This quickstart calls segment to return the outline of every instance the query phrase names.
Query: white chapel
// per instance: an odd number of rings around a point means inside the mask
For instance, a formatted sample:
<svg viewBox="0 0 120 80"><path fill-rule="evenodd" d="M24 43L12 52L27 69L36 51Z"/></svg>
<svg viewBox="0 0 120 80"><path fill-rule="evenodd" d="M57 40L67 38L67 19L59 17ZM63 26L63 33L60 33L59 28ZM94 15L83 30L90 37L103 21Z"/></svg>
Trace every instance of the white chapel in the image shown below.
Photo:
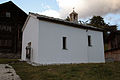
<svg viewBox="0 0 120 80"><path fill-rule="evenodd" d="M42 64L60 64L79 63L101 63L105 62L104 55L103 33L103 31L102 30L91 26L79 24L78 21L78 15L73 9L73 11L70 15L70 21L68 21L56 18L50 17L44 15L40 15L36 13L29 13L29 15L23 27L22 31L23 31L22 50L22 55L21 59L26 61L27 60L28 60L35 63Z"/></svg>

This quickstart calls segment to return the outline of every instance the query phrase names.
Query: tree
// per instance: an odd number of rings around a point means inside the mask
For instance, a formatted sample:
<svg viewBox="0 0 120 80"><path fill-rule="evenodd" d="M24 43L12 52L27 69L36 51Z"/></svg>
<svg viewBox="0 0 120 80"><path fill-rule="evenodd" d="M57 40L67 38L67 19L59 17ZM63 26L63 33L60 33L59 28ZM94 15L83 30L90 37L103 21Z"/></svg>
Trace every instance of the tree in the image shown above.
<svg viewBox="0 0 120 80"><path fill-rule="evenodd" d="M87 25L89 21L89 20L84 21L80 20L78 21L80 25L81 24Z"/></svg>
<svg viewBox="0 0 120 80"><path fill-rule="evenodd" d="M88 25L91 25L95 27L101 28L106 31L111 31L109 32L117 30L117 25L112 25L112 26L108 24L110 23L107 24L105 23L104 18L103 18L100 16L94 16L90 19L90 23L89 21Z"/></svg>
<svg viewBox="0 0 120 80"><path fill-rule="evenodd" d="M104 19L100 16L93 16L90 20L89 26L90 25L97 27L107 26L107 25L104 21Z"/></svg>
<svg viewBox="0 0 120 80"><path fill-rule="evenodd" d="M66 21L70 21L70 17L68 15L66 19L65 18Z"/></svg>
<svg viewBox="0 0 120 80"><path fill-rule="evenodd" d="M103 31L104 41L105 43L106 41L106 39L108 36L109 35L108 32L116 31L117 30L117 26L116 25L112 25L112 26L108 24L105 23L104 18L103 18L100 16L94 16L89 20L91 21L87 24L93 26L93 27L97 27L103 29L104 33Z"/></svg>

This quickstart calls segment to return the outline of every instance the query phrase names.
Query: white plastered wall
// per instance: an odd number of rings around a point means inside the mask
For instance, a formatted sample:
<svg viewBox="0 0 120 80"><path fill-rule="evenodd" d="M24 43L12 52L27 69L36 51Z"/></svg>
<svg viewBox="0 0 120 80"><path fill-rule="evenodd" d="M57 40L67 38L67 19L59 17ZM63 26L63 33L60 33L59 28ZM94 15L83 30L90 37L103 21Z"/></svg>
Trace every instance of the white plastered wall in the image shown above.
<svg viewBox="0 0 120 80"><path fill-rule="evenodd" d="M38 36L39 30L39 20L33 17L30 17L25 28L23 32L23 36L22 40L23 38L22 43L22 58L21 56L22 60L26 60L26 49L25 49L28 43L31 42L32 53L31 54L31 58L30 58L32 62L37 62L38 48L38 38L39 34Z"/></svg>
<svg viewBox="0 0 120 80"><path fill-rule="evenodd" d="M102 32L96 31L88 31L88 33L85 29L81 29L68 26L59 24L51 23L52 22L42 21L40 19L39 28L39 45L39 49L38 62L41 64L46 64L69 63L80 63L97 62L104 62L104 58L103 54L104 54L103 40ZM66 46L67 44L67 50L63 50L62 47L62 37L67 37L67 41ZM88 47L88 34L91 34L92 40L94 44L93 47ZM98 36L100 37L95 37ZM95 38L97 39L92 39Z"/></svg>
<svg viewBox="0 0 120 80"><path fill-rule="evenodd" d="M88 35L92 36L91 37L91 45L93 45L89 47L88 45L88 57L89 63L96 63L105 62L104 55L104 49L103 36L103 32L96 31L90 30L87 31Z"/></svg>

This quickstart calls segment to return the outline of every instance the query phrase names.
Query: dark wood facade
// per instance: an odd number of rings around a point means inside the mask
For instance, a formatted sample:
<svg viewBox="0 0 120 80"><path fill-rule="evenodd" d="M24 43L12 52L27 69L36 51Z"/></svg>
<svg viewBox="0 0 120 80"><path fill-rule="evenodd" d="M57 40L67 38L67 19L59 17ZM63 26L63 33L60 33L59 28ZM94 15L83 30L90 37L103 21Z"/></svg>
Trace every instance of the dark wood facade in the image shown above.
<svg viewBox="0 0 120 80"><path fill-rule="evenodd" d="M105 57L106 59L110 59L110 58L114 60L115 61L120 61L120 31L114 31L116 32L111 32L108 38L107 37L107 42L108 48L105 52Z"/></svg>
<svg viewBox="0 0 120 80"><path fill-rule="evenodd" d="M22 39L22 30L21 32L24 23L27 17L27 14L23 11L11 1L1 4L0 5L0 52L7 52L7 53L9 52L16 53L21 51Z"/></svg>

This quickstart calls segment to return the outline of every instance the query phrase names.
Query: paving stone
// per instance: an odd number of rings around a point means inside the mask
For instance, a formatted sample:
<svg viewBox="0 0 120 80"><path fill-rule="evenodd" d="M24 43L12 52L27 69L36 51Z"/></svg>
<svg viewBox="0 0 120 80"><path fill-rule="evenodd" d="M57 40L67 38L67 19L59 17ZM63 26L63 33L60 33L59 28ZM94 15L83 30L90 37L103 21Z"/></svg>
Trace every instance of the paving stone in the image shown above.
<svg viewBox="0 0 120 80"><path fill-rule="evenodd" d="M15 71L12 67L13 66L11 66L7 64L0 64L0 80L21 80L19 76L17 75Z"/></svg>

